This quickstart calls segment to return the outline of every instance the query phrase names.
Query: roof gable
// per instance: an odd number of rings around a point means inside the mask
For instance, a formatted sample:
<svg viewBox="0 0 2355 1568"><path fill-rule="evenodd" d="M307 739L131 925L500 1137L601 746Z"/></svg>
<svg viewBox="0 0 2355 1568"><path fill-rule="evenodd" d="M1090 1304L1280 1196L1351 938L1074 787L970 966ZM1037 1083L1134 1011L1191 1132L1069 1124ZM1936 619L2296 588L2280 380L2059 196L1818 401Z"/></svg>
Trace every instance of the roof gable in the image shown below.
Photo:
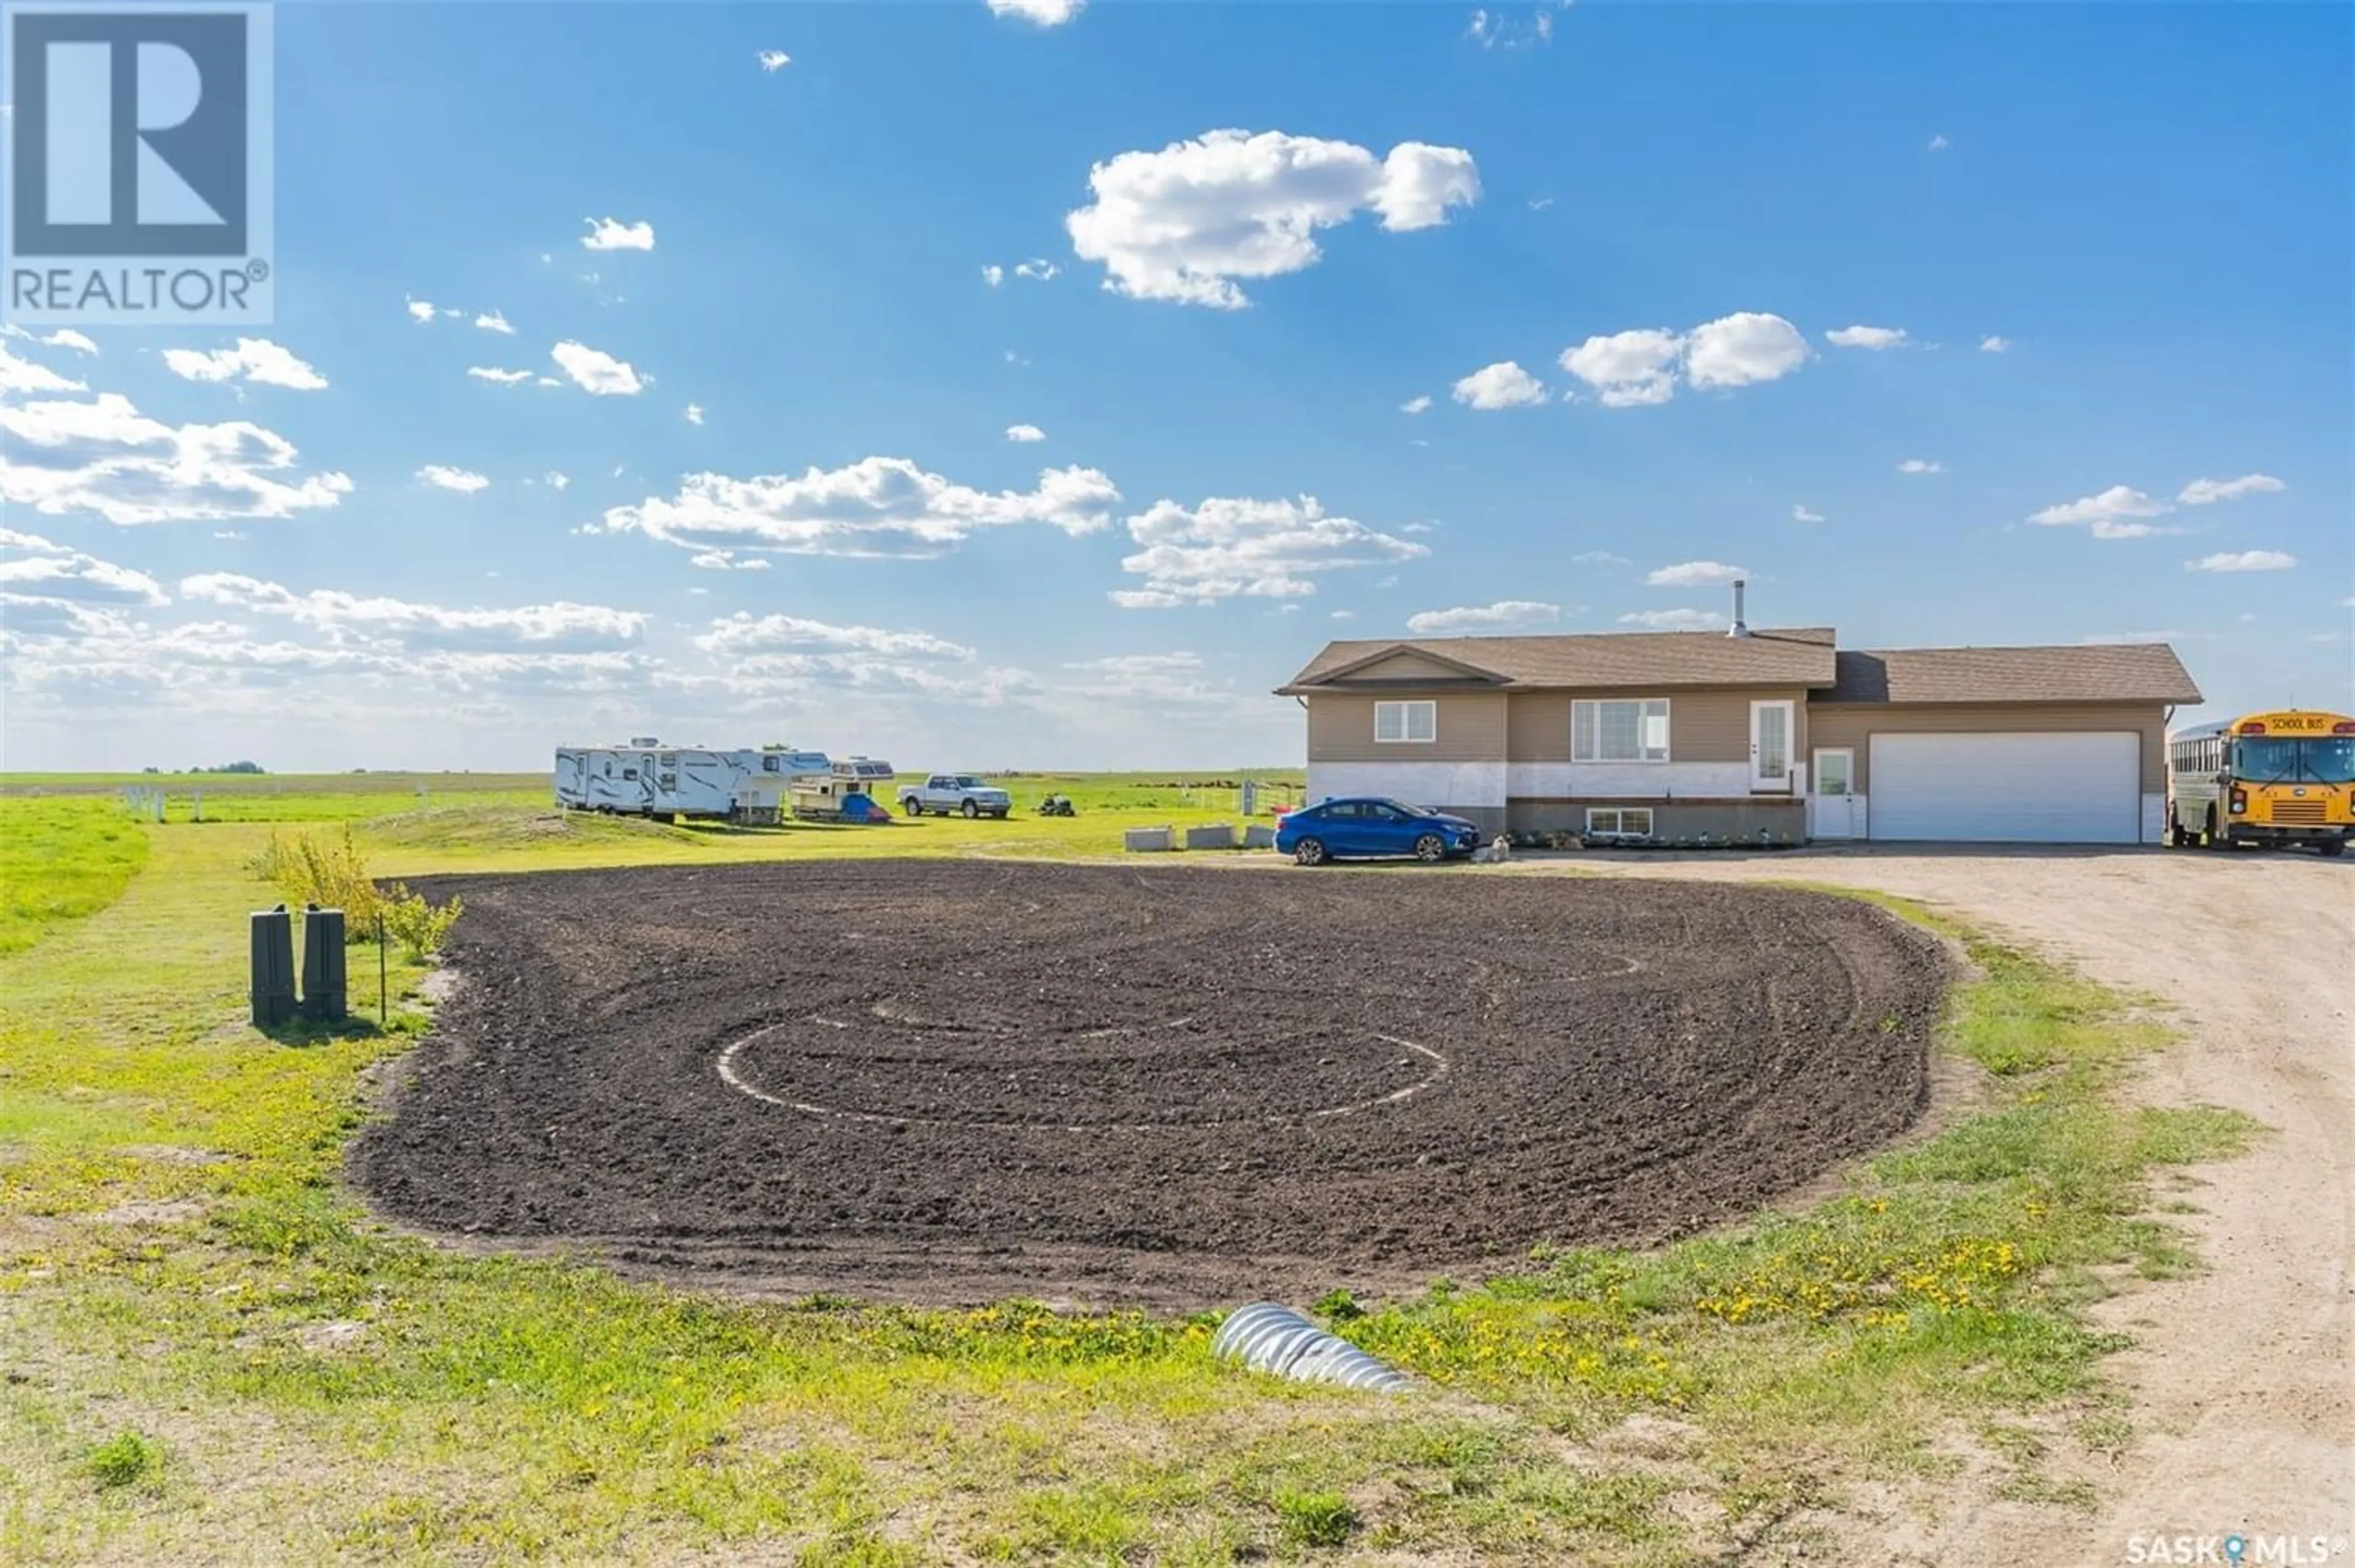
<svg viewBox="0 0 2355 1568"><path fill-rule="evenodd" d="M1829 628L1765 629L1740 638L1719 633L1638 633L1332 642L1282 690L1290 695L1348 687L1354 680L1414 678L1412 661L1434 661L1443 667L1427 676L1435 682L1473 678L1514 688L1646 688L1711 686L1831 687L1835 678L1833 631ZM1390 667L1402 659L1410 662L1397 674Z"/></svg>

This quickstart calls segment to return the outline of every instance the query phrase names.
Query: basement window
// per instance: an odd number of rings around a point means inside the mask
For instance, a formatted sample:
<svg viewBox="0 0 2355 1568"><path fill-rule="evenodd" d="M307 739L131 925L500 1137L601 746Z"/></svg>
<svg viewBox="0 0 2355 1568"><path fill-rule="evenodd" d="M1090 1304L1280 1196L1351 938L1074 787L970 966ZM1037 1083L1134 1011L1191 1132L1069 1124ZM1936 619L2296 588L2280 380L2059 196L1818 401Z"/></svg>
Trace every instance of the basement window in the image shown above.
<svg viewBox="0 0 2355 1568"><path fill-rule="evenodd" d="M1669 701L1666 699L1615 699L1612 700L1581 700L1572 702L1572 761L1578 763L1666 763L1669 761Z"/></svg>
<svg viewBox="0 0 2355 1568"><path fill-rule="evenodd" d="M1586 814L1586 837L1650 837L1653 831L1653 813L1650 807L1589 808Z"/></svg>
<svg viewBox="0 0 2355 1568"><path fill-rule="evenodd" d="M1404 742L1425 743L1436 741L1435 702L1429 700L1381 701L1375 704L1375 741L1380 743Z"/></svg>

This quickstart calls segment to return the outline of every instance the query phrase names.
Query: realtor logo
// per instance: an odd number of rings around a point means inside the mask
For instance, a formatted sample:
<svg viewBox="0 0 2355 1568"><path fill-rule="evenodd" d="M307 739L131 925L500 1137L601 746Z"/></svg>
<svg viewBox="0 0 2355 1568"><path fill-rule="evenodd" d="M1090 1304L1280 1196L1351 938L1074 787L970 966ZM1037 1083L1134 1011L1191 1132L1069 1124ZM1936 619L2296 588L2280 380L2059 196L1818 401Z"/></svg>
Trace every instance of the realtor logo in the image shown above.
<svg viewBox="0 0 2355 1568"><path fill-rule="evenodd" d="M5 23L9 192L6 208L5 318L26 325L265 324L272 315L271 12L267 5L195 5L167 8L22 3L6 7Z"/></svg>

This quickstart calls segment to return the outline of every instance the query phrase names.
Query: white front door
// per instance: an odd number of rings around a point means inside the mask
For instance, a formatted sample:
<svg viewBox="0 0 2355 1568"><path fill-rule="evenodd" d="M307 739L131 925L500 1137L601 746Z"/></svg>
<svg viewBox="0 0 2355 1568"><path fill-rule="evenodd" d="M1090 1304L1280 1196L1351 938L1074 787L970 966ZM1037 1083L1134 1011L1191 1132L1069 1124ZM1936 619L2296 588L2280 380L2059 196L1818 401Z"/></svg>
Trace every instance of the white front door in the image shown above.
<svg viewBox="0 0 2355 1568"><path fill-rule="evenodd" d="M1853 750L1849 748L1818 748L1813 752L1815 788L1809 798L1808 837L1819 839L1844 839L1855 837L1853 779Z"/></svg>
<svg viewBox="0 0 2355 1568"><path fill-rule="evenodd" d="M1764 793L1788 793L1792 787L1794 702L1786 700L1753 701L1750 708L1752 790Z"/></svg>

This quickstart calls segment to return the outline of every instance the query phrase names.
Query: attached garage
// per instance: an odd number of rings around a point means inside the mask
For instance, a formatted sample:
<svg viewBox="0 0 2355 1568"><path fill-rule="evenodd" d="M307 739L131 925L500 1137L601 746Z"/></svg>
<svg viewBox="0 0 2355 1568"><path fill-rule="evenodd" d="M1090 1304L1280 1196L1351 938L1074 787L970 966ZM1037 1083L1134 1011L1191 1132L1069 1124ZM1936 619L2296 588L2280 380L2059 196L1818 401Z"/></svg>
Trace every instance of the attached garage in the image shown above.
<svg viewBox="0 0 2355 1568"><path fill-rule="evenodd" d="M1869 740L1869 834L1873 839L2062 843L2137 843L2142 836L2142 736L2133 731L2094 732L1873 733Z"/></svg>

